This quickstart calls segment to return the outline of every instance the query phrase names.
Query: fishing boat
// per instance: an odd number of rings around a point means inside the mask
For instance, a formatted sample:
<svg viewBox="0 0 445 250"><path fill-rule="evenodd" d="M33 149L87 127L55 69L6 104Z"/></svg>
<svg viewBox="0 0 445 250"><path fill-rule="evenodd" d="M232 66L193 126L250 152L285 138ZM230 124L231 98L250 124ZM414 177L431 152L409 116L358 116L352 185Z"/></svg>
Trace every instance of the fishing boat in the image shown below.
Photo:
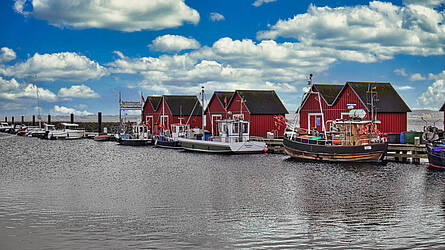
<svg viewBox="0 0 445 250"><path fill-rule="evenodd" d="M178 139L181 138L186 137L188 131L190 134L190 126L187 124L172 124L171 127L171 132L167 130L163 129L159 130L162 131L159 135L155 135L153 138L155 147L174 149L182 149L182 147Z"/></svg>
<svg viewBox="0 0 445 250"><path fill-rule="evenodd" d="M217 121L219 134L221 136L207 138L204 136L199 139L194 139L180 138L178 139L184 149L190 151L213 153L226 153L243 154L267 152L267 146L265 142L255 141L250 140L249 133L249 121L237 119L226 119Z"/></svg>
<svg viewBox="0 0 445 250"><path fill-rule="evenodd" d="M140 125L132 126L131 131L130 133L122 134L121 133L118 137L118 144L126 146L146 146L151 144L152 143L152 139L150 137L149 132L150 132L147 126L143 124Z"/></svg>
<svg viewBox="0 0 445 250"><path fill-rule="evenodd" d="M380 121L376 119L374 102L374 98L376 94L375 89L370 89L371 106L370 109L373 113L371 115L371 119L364 119L367 115L365 110L361 109L354 109L354 104L348 104L349 112L347 118L325 121L323 114L318 122L322 127L321 132L315 128L310 130L296 127L296 124L287 129L291 132L286 132L283 140L284 152L293 158L309 160L337 162L373 162L378 163L383 161L387 150L388 143L378 129ZM313 94L318 95L318 99L320 103L320 108L319 113L324 114L322 109L320 93L310 90L305 94L304 101L306 96ZM308 84L312 86L312 74Z"/></svg>
<svg viewBox="0 0 445 250"><path fill-rule="evenodd" d="M11 128L12 130L12 126L10 126L7 122L2 122L0 125L0 132L8 132Z"/></svg>
<svg viewBox="0 0 445 250"><path fill-rule="evenodd" d="M434 126L424 126L424 132L422 136L425 141L427 141L426 146L429 163L429 167L433 169L445 170L445 135L443 130L441 130Z"/></svg>

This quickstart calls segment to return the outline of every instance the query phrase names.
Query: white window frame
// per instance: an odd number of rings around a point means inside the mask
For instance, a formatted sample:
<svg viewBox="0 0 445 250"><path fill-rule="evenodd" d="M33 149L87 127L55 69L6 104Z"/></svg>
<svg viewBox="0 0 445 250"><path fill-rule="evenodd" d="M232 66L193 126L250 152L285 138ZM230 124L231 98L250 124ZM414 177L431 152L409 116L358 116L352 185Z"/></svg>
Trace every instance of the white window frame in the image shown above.
<svg viewBox="0 0 445 250"><path fill-rule="evenodd" d="M215 135L214 130L214 117L216 117L220 118L220 120L222 119L222 115L220 114L214 114L216 115L211 115L211 121L212 131L212 135ZM218 130L218 127L217 128Z"/></svg>
<svg viewBox="0 0 445 250"><path fill-rule="evenodd" d="M323 114L321 113L308 113L308 124L307 129L310 130L311 128L310 123L311 119L310 121L311 116L323 116ZM322 120L321 123L323 122ZM321 125L322 127L322 124Z"/></svg>

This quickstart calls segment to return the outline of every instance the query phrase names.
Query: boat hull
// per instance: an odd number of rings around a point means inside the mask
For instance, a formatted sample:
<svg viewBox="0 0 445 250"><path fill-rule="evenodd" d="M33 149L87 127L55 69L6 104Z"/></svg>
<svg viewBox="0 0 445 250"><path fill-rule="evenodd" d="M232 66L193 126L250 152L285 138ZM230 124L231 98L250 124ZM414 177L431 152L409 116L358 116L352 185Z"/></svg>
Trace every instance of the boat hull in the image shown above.
<svg viewBox="0 0 445 250"><path fill-rule="evenodd" d="M156 139L153 146L162 148L177 149L181 149L183 148L180 142L175 140L160 140Z"/></svg>
<svg viewBox="0 0 445 250"><path fill-rule="evenodd" d="M310 140L304 140L298 141L285 138L283 141L284 151L291 157L300 159L324 161L339 162L374 162L378 163L383 161L385 155L387 150L387 143L382 143L353 146L342 146L322 145L318 145L316 140L312 140L314 144L308 143Z"/></svg>
<svg viewBox="0 0 445 250"><path fill-rule="evenodd" d="M129 146L146 146L150 144L151 143L151 139L124 139L120 138L118 141L118 142L120 145Z"/></svg>
<svg viewBox="0 0 445 250"><path fill-rule="evenodd" d="M427 143L426 148L427 148L427 152L429 163L429 167L433 169L436 169L445 171L445 150L439 151L438 152L434 151L435 144L433 143Z"/></svg>
<svg viewBox="0 0 445 250"><path fill-rule="evenodd" d="M208 141L187 139L180 138L179 140L182 146L185 150L191 151L213 153L225 153L246 154L261 153L265 152L266 146L264 142L253 141L241 142L229 143L212 141Z"/></svg>
<svg viewBox="0 0 445 250"><path fill-rule="evenodd" d="M85 131L83 130L66 130L66 138L64 139L71 140L76 139L80 139L84 137L85 133Z"/></svg>
<svg viewBox="0 0 445 250"><path fill-rule="evenodd" d="M110 136L108 135L99 135L94 137L94 141L110 141Z"/></svg>

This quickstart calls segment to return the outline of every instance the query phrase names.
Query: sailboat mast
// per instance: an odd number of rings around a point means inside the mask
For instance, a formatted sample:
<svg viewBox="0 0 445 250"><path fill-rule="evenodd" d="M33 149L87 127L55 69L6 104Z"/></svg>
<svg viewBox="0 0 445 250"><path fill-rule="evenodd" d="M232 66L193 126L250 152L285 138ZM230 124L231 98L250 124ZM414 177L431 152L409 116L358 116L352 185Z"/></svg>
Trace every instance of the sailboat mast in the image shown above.
<svg viewBox="0 0 445 250"><path fill-rule="evenodd" d="M202 128L204 131L205 125L205 119L204 104L205 106L204 101L205 95L204 86L202 86L201 94L202 104Z"/></svg>

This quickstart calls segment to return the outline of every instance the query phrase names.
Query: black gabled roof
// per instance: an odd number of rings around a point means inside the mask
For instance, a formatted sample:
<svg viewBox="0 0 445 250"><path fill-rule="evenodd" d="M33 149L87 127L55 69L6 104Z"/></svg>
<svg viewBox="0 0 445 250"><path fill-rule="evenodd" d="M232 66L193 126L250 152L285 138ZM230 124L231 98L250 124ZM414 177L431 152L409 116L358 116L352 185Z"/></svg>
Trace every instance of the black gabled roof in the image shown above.
<svg viewBox="0 0 445 250"><path fill-rule="evenodd" d="M226 99L226 105L228 105L230 100L235 92L231 91L215 91L214 94L215 95L217 96L223 107L224 105L224 99Z"/></svg>
<svg viewBox="0 0 445 250"><path fill-rule="evenodd" d="M245 104L251 115L271 115L284 114L288 114L287 110L284 106L277 94L272 90L236 90L236 94L237 93L245 100Z"/></svg>
<svg viewBox="0 0 445 250"><path fill-rule="evenodd" d="M156 111L161 101L162 97L160 96L148 96L146 99L146 104L149 101L151 104L154 110Z"/></svg>
<svg viewBox="0 0 445 250"><path fill-rule="evenodd" d="M341 91L343 89L344 85L332 84L314 84L313 87L317 90L328 105L332 105L338 95Z"/></svg>
<svg viewBox="0 0 445 250"><path fill-rule="evenodd" d="M445 111L445 102L439 110L440 111Z"/></svg>
<svg viewBox="0 0 445 250"><path fill-rule="evenodd" d="M399 95L390 83L363 82L347 82L346 84L350 86L355 92L361 100L369 110L369 105L366 104L370 102L370 97L369 92L370 88L375 86L377 94L378 101L375 102L375 107L377 108L377 112L411 112L411 110L408 106Z"/></svg>
<svg viewBox="0 0 445 250"><path fill-rule="evenodd" d="M165 100L172 114L172 115L177 116L181 115L184 116L189 116L192 112L193 110L193 115L201 115L202 113L202 108L201 104L198 99L197 96L191 95L164 95ZM160 107L158 108L161 108L161 104Z"/></svg>

